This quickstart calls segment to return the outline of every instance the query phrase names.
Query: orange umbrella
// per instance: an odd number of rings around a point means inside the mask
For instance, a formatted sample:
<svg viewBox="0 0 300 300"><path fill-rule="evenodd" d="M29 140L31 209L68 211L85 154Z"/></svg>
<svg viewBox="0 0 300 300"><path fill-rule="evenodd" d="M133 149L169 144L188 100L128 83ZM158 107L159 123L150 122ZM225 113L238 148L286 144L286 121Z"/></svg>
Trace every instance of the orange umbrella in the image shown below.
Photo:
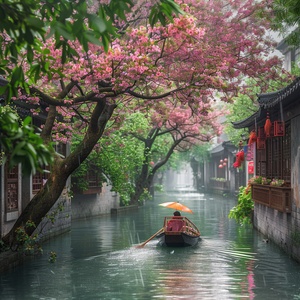
<svg viewBox="0 0 300 300"><path fill-rule="evenodd" d="M170 208L181 211L186 212L193 214L193 211L191 209L184 205L178 202L164 202L166 203L162 203L158 205L163 206L169 208Z"/></svg>

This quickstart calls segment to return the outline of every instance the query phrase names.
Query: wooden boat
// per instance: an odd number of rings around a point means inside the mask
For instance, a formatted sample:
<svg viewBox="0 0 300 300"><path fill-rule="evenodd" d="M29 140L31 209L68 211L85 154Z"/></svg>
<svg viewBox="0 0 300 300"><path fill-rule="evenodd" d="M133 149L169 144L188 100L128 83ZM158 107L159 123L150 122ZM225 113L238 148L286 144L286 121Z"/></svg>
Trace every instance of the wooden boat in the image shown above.
<svg viewBox="0 0 300 300"><path fill-rule="evenodd" d="M159 241L159 245L171 247L176 247L193 246L197 244L200 238L200 232L194 223L187 218L179 216L179 217L172 216L170 217L165 217L164 222L164 226L162 230L156 237Z"/></svg>

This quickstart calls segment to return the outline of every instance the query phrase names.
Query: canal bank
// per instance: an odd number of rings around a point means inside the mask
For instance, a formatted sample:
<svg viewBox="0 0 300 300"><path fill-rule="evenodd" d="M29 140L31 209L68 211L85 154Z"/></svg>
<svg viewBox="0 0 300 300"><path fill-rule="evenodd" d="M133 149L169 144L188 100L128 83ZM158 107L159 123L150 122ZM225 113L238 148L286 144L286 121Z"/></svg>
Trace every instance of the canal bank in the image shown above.
<svg viewBox="0 0 300 300"><path fill-rule="evenodd" d="M0 274L8 271L14 268L20 264L23 263L24 259L24 257L22 254L10 251L0 252Z"/></svg>

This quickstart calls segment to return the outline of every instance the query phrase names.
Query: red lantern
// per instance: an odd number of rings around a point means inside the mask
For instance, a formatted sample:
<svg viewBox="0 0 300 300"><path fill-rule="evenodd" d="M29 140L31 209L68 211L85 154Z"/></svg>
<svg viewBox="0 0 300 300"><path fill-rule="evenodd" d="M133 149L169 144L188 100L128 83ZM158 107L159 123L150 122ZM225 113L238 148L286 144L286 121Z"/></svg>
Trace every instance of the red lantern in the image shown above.
<svg viewBox="0 0 300 300"><path fill-rule="evenodd" d="M244 151L242 150L243 151L239 151L237 154L239 158L241 161L242 163L244 160Z"/></svg>
<svg viewBox="0 0 300 300"><path fill-rule="evenodd" d="M269 117L269 113L267 113L267 118L264 126L264 130L266 135L266 137L270 137L271 133L272 124Z"/></svg>
<svg viewBox="0 0 300 300"><path fill-rule="evenodd" d="M242 150L238 152L237 152L236 156L236 160L234 164L233 163L233 167L237 168L241 166L241 164L244 160L244 151Z"/></svg>
<svg viewBox="0 0 300 300"><path fill-rule="evenodd" d="M253 129L253 131L251 131L249 138L248 144L249 146L253 143L256 142L257 138L256 133Z"/></svg>
<svg viewBox="0 0 300 300"><path fill-rule="evenodd" d="M219 168L223 168L223 165L221 164L220 163Z"/></svg>

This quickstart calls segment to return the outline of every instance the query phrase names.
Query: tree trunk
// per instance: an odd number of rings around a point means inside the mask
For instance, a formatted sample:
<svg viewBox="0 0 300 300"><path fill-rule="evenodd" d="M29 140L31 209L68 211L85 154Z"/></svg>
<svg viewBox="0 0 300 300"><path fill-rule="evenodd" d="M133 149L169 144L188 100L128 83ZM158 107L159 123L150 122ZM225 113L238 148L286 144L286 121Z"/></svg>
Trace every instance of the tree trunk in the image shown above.
<svg viewBox="0 0 300 300"><path fill-rule="evenodd" d="M136 187L134 193L131 198L131 204L137 204L140 198L144 192L145 190L150 191L150 188L152 184L153 179L153 175L151 174L142 179L141 177L136 185Z"/></svg>
<svg viewBox="0 0 300 300"><path fill-rule="evenodd" d="M174 141L164 158L163 158L153 166L152 170L149 173L149 153L154 142L158 134L158 130L155 135L153 133L152 137L144 141L145 145L144 154L144 163L141 172L137 178L134 193L131 197L130 204L137 204L142 194L143 194L146 188L149 192L151 186L152 186L155 173L163 166L167 163L177 145L184 139L184 137Z"/></svg>
<svg viewBox="0 0 300 300"><path fill-rule="evenodd" d="M55 162L52 167L50 176L43 188L36 194L23 211L8 234L5 235L2 240L11 247L17 245L16 236L15 232L17 228L25 225L28 220L32 220L37 227L49 211L59 198L66 184L67 179L72 173L88 156L102 135L104 131L107 122L110 118L116 106L98 102L93 112L87 133L85 135L83 140L80 144L68 157L64 159L56 157ZM25 229L27 234L30 235L34 232L35 228L30 227Z"/></svg>

